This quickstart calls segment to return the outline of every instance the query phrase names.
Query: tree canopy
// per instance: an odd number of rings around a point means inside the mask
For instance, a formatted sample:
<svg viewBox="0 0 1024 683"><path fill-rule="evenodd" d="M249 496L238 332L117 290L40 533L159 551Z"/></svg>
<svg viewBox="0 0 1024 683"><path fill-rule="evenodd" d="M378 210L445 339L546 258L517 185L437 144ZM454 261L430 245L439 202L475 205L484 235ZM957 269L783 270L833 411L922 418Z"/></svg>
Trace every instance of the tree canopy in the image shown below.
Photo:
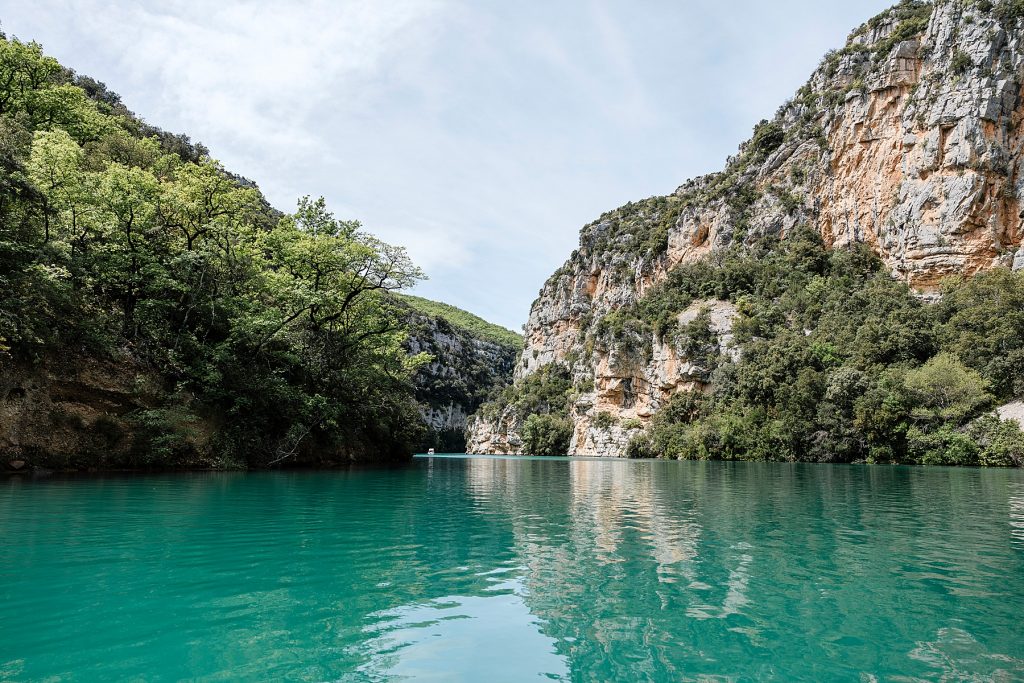
<svg viewBox="0 0 1024 683"><path fill-rule="evenodd" d="M224 463L263 465L290 462L316 454L337 458L405 455L421 430L409 376L423 358L411 357L401 348L405 333L393 293L424 277L402 248L384 243L355 222L336 219L322 199L301 198L294 213L283 215L271 208L254 185L233 175L186 138L154 129L135 117L101 84L64 69L36 44L5 38L0 41L0 283L0 361L28 363L64 351L138 360L157 370L166 381L162 404L136 417L160 439L140 446L136 463L173 464L188 444L180 429L182 411L219 425L215 450Z"/></svg>

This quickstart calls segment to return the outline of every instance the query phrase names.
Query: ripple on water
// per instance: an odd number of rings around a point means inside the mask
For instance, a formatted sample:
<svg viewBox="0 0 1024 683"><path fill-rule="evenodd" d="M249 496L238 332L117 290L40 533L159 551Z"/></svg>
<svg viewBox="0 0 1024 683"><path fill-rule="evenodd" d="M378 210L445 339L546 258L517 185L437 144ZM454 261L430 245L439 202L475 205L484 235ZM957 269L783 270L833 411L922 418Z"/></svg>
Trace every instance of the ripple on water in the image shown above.
<svg viewBox="0 0 1024 683"><path fill-rule="evenodd" d="M418 460L404 468L314 473L225 474L4 481L0 494L0 680L106 679L519 680L541 677L558 680L1024 680L1024 648L1018 626L1024 607L1024 476L1022 472L800 465L437 458Z"/></svg>

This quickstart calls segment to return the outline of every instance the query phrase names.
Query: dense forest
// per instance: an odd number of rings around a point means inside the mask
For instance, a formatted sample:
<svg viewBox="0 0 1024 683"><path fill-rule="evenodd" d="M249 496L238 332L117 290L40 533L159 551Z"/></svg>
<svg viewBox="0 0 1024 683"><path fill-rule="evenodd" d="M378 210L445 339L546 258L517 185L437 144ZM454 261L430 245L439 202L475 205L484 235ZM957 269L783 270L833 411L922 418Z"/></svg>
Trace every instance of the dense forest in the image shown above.
<svg viewBox="0 0 1024 683"><path fill-rule="evenodd" d="M202 146L150 126L131 113L102 83L75 74L44 54L39 45L4 37L0 44L0 363L10 368L70 354L137 364L156 371L162 383L159 399L129 416L138 430L130 462L105 462L102 466L157 465L264 466L307 459L387 458L407 455L424 434L409 380L416 367L430 359L404 351L403 307L392 294L423 277L402 248L379 241L355 222L336 219L320 199L301 198L294 213L285 216L270 207L254 184L225 170ZM213 446L198 462L190 435L200 423L214 426Z"/></svg>
<svg viewBox="0 0 1024 683"><path fill-rule="evenodd" d="M999 419L992 411L997 403L1024 394L1024 275L1001 269L947 281L938 303L923 302L908 286L891 278L878 258L864 244L828 252L814 231L803 231L777 244L766 242L749 251L735 249L718 255L715 262L683 267L638 307L639 317L664 334L674 333L667 313L690 297L724 298L737 302L740 314L734 328L737 356L722 358L705 320L694 321L686 332L691 346L713 374L711 393L679 395L657 416L649 433L634 441L635 454L655 453L688 458L801 459L830 462L858 461L961 465L1024 466L1024 435L1015 421Z"/></svg>
<svg viewBox="0 0 1024 683"><path fill-rule="evenodd" d="M588 330L588 342L640 357L650 353L652 337L670 340L708 373L708 391L677 392L648 425L623 425L636 433L629 447L629 456L697 459L780 460L1006 466L1024 466L1024 434L1014 420L1000 420L993 408L1024 394L1024 273L999 268L968 278L948 278L937 302L929 303L886 272L880 259L865 244L828 250L815 230L801 229L783 240L765 238L748 245L736 244L703 260L679 266L639 301L603 317ZM512 405L525 420L523 438L529 451L553 454L564 453L570 439L569 405L586 388L575 385L566 367L551 364L497 395L483 410L492 415ZM730 342L724 345L711 326L707 310L686 325L679 325L677 314L695 302L734 301L738 311Z"/></svg>

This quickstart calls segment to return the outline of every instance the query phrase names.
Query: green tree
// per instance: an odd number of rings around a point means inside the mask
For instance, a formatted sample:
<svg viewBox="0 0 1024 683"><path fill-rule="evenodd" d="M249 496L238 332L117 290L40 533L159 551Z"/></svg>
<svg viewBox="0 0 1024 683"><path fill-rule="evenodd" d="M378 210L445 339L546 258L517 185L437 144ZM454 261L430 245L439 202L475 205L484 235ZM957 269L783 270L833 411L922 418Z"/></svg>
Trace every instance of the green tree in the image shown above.
<svg viewBox="0 0 1024 683"><path fill-rule="evenodd" d="M410 357L402 346L406 334L395 292L423 277L404 250L374 238L353 221L336 220L322 200L302 199L295 214L283 216L271 208L253 185L232 175L184 136L171 135L137 120L104 85L63 69L36 44L0 38L0 248L0 353L23 363L72 350L146 366L161 376L166 393L136 416L136 437L149 444L147 464L184 460L195 440L185 434L200 416L219 425L215 449L229 461L263 465L302 459L406 455L421 429L409 376L425 357Z"/></svg>
<svg viewBox="0 0 1024 683"><path fill-rule="evenodd" d="M220 233L216 236L223 241L225 232L234 232L253 222L254 213L258 210L258 196L256 190L240 186L230 178L218 163L208 158L197 164L191 163L181 164L173 170L172 177L161 184L158 208L159 219L163 226L180 234L185 251L194 251L199 240L211 237L211 233Z"/></svg>
<svg viewBox="0 0 1024 683"><path fill-rule="evenodd" d="M35 42L24 43L12 38L0 40L0 114L7 114L28 108L34 95L54 83L61 70L60 64L53 58L44 55L41 46Z"/></svg>
<svg viewBox="0 0 1024 683"><path fill-rule="evenodd" d="M956 278L945 283L942 298L934 310L939 319L938 336L943 348L957 356L970 367L980 372L990 379L992 391L1001 400L1024 394L1024 273L1000 268L968 279Z"/></svg>
<svg viewBox="0 0 1024 683"><path fill-rule="evenodd" d="M991 405L993 397L987 390L987 383L979 373L967 367L950 353L940 353L920 367L907 372L904 381L907 391L914 406L910 414L914 419L933 422L949 422L960 425L969 417Z"/></svg>
<svg viewBox="0 0 1024 683"><path fill-rule="evenodd" d="M522 430L522 435L525 449L528 454L544 456L555 456L567 454L572 432L572 426L570 421L564 417L552 414L533 414L526 418Z"/></svg>
<svg viewBox="0 0 1024 683"><path fill-rule="evenodd" d="M51 131L37 131L34 136L31 154L27 166L29 178L45 197L44 223L45 229L43 241L49 242L51 235L51 219L56 219L56 224L65 230L60 237L72 250L83 248L86 234L91 227L90 216L95 210L94 201L97 188L92 175L83 170L84 151L67 132L58 129Z"/></svg>
<svg viewBox="0 0 1024 683"><path fill-rule="evenodd" d="M967 432L979 448L978 459L980 465L1003 467L1024 466L1024 432L1015 420L1001 420L994 412L974 420L968 427Z"/></svg>

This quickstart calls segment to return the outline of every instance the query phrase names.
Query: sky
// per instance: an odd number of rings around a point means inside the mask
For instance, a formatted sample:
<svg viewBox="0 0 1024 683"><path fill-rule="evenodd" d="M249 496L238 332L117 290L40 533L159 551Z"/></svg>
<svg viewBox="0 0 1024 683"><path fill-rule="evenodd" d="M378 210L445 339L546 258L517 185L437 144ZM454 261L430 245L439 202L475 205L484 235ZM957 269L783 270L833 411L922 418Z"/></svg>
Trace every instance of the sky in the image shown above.
<svg viewBox="0 0 1024 683"><path fill-rule="evenodd" d="M632 200L670 192L690 177L718 170L760 119L767 118L804 83L828 49L841 47L850 31L893 2L868 0L732 0L291 0L163 0L0 0L0 25L7 34L39 42L65 65L105 83L147 122L204 143L228 169L254 180L277 209L291 212L302 195L324 196L338 218L360 220L367 231L404 247L429 277L413 293L456 305L518 332L542 284L578 244L578 230L604 212Z"/></svg>

